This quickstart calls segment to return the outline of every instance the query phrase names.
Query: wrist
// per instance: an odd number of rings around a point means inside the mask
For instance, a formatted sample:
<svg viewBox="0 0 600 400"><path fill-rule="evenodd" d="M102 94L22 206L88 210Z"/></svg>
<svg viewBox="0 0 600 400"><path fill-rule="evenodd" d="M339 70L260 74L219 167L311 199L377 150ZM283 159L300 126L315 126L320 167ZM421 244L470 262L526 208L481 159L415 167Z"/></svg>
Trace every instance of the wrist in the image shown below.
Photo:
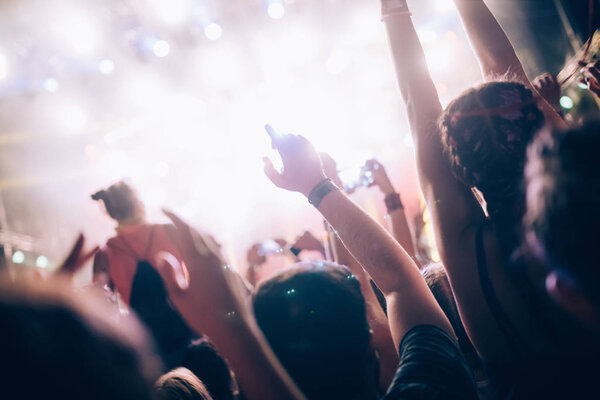
<svg viewBox="0 0 600 400"><path fill-rule="evenodd" d="M327 195L333 191L341 190L330 178L325 178L315 185L307 196L309 203L313 205L316 208L318 208L322 201Z"/></svg>
<svg viewBox="0 0 600 400"><path fill-rule="evenodd" d="M392 213L394 211L404 208L403 204L398 193L393 193L386 195L385 199L384 199L388 214Z"/></svg>

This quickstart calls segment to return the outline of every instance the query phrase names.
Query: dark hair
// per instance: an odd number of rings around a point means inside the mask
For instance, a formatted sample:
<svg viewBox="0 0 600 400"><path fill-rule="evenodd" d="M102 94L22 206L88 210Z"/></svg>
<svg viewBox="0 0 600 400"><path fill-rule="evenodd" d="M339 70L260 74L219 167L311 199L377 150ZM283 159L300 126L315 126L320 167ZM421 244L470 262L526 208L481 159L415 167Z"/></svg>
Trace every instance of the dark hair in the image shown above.
<svg viewBox="0 0 600 400"><path fill-rule="evenodd" d="M537 104L532 92L519 82L489 82L467 90L448 105L441 118L440 123L443 145L449 157L452 169L456 177L469 187L475 187L482 192L487 203L489 215L494 216L501 214L514 214L506 207L512 207L519 191L526 159L526 148L535 134L544 124L544 116Z"/></svg>
<svg viewBox="0 0 600 400"><path fill-rule="evenodd" d="M137 324L134 317L116 319L106 308L106 303L101 299L94 300L88 293L73 293L68 283L17 282L11 281L0 282L0 318L2 324L0 338L0 398L37 399L88 399L92 400L117 399L152 399L152 383L158 375L160 367L158 360L150 351L152 346L141 325Z"/></svg>
<svg viewBox="0 0 600 400"><path fill-rule="evenodd" d="M184 352L183 357L182 365L192 371L196 376L200 378L208 390L214 400L232 400L237 398L238 388L231 371L227 363L220 355L212 343L206 338L200 338L192 341Z"/></svg>
<svg viewBox="0 0 600 400"><path fill-rule="evenodd" d="M158 400L213 400L201 380L186 368L180 367L169 372L160 377L155 386L158 397Z"/></svg>
<svg viewBox="0 0 600 400"><path fill-rule="evenodd" d="M134 216L139 199L136 192L130 185L123 181L120 181L103 190L99 191L90 196L95 201L102 200L110 217L116 220L124 220Z"/></svg>
<svg viewBox="0 0 600 400"><path fill-rule="evenodd" d="M253 305L257 321L274 351L283 365L309 399L356 398L370 389L370 385L377 385L378 370L370 361L370 329L366 316L366 308L358 280L345 268L332 263L320 262L299 263L282 271L259 285L253 296Z"/></svg>
<svg viewBox="0 0 600 400"><path fill-rule="evenodd" d="M583 126L565 131L542 130L529 149L529 157L526 170L527 186L527 213L525 217L526 232L533 243L539 245L544 256L548 259L552 268L565 272L579 284L600 305L600 295L598 291L600 283L600 270L598 266L597 233L600 228L600 160L597 155L600 148L600 122L596 121Z"/></svg>

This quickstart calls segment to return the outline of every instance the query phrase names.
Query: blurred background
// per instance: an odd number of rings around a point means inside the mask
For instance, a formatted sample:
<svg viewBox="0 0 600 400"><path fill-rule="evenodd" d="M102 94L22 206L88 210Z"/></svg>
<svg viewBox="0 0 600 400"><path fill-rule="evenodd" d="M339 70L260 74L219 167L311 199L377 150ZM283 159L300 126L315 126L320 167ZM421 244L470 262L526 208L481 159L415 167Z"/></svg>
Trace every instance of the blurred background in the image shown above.
<svg viewBox="0 0 600 400"><path fill-rule="evenodd" d="M317 212L299 195L278 190L263 176L261 156L273 154L263 127L267 122L281 132L301 133L335 158L341 170L355 169L374 156L386 166L412 217L423 219L406 116L397 88L377 0L0 0L0 260L51 270L60 260L80 230L94 243L101 244L113 233L114 226L90 194L122 178L130 179L143 197L151 220L162 221L161 206L169 207L217 236L234 266L244 267L244 253L251 243L278 236L291 240L308 228L317 234L323 225ZM589 35L588 0L487 0L513 41L531 79L542 72L558 73ZM409 1L435 82L444 103L482 79L451 0ZM575 115L591 103L582 86L565 87L561 103L566 111ZM381 194L363 188L355 194L357 201L378 218L384 214Z"/></svg>

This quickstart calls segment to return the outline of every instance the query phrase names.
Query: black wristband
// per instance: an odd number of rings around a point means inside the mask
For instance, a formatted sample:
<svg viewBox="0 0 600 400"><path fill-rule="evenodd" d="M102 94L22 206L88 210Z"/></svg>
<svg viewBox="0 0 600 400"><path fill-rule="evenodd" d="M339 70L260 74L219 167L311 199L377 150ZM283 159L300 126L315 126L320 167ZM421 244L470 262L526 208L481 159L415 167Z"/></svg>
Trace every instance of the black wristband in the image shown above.
<svg viewBox="0 0 600 400"><path fill-rule="evenodd" d="M314 206L314 207L318 208L324 197L332 191L340 189L335 185L331 179L327 178L317 184L311 191L308 197L308 202Z"/></svg>
<svg viewBox="0 0 600 400"><path fill-rule="evenodd" d="M403 204L398 193L392 193L388 195L384 199L388 213L390 213L396 210L404 208Z"/></svg>

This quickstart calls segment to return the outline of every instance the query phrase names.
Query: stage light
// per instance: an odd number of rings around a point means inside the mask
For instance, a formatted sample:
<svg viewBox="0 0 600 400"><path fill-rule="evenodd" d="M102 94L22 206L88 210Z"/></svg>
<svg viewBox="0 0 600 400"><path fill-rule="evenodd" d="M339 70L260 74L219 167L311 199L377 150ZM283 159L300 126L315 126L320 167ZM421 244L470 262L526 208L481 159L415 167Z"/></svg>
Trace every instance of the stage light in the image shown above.
<svg viewBox="0 0 600 400"><path fill-rule="evenodd" d="M564 96L560 98L560 105L565 109L569 110L573 108L574 106L574 101L568 96Z"/></svg>
<svg viewBox="0 0 600 400"><path fill-rule="evenodd" d="M76 13L62 14L59 21L56 25L59 37L64 41L71 50L82 55L90 55L95 49L99 40L99 33L92 19L88 18L88 15L77 11Z"/></svg>
<svg viewBox="0 0 600 400"><path fill-rule="evenodd" d="M190 0L152 0L154 10L159 18L164 22L168 24L174 24L181 23L189 15L190 5Z"/></svg>
<svg viewBox="0 0 600 400"><path fill-rule="evenodd" d="M113 61L109 59L104 59L102 60L101 60L98 67L100 72L105 75L111 74L114 70L115 69L115 65Z"/></svg>
<svg viewBox="0 0 600 400"><path fill-rule="evenodd" d="M84 110L77 104L62 104L56 114L57 119L62 128L68 131L72 132L79 131L83 129L87 123L87 116Z"/></svg>
<svg viewBox="0 0 600 400"><path fill-rule="evenodd" d="M231 88L239 85L242 79L243 73L242 67L243 61L232 46L221 46L203 54L200 60L202 77L205 84L218 87L227 88Z"/></svg>
<svg viewBox="0 0 600 400"><path fill-rule="evenodd" d="M48 258L42 255L41 255L37 257L36 262L36 266L43 269L47 268L49 264L49 262Z"/></svg>
<svg viewBox="0 0 600 400"><path fill-rule="evenodd" d="M52 93L56 92L59 88L59 84L57 80L55 78L51 77L46 79L45 79L43 83L44 89L49 92Z"/></svg>
<svg viewBox="0 0 600 400"><path fill-rule="evenodd" d="M6 56L4 54L0 53L0 81L6 79L6 78L8 74L8 68Z"/></svg>
<svg viewBox="0 0 600 400"><path fill-rule="evenodd" d="M153 53L158 57L162 58L167 56L170 52L170 46L168 42L164 40L158 40L153 44L152 49Z"/></svg>
<svg viewBox="0 0 600 400"><path fill-rule="evenodd" d="M282 2L277 0L271 0L268 5L267 12L270 18L275 19L280 19L284 17L285 13L285 8Z"/></svg>
<svg viewBox="0 0 600 400"><path fill-rule="evenodd" d="M207 38L214 41L218 40L222 35L222 29L220 25L216 23L213 22L208 24L204 27L204 33Z"/></svg>
<svg viewBox="0 0 600 400"><path fill-rule="evenodd" d="M18 250L14 252L12 256L12 262L16 264L22 264L25 260L25 255L22 251Z"/></svg>
<svg viewBox="0 0 600 400"><path fill-rule="evenodd" d="M448 11L454 8L454 5L453 0L436 0L435 3L435 8L439 11Z"/></svg>
<svg viewBox="0 0 600 400"><path fill-rule="evenodd" d="M421 43L426 44L433 43L437 41L438 37L437 33L435 31L428 29L421 29L417 31L417 34L419 38Z"/></svg>
<svg viewBox="0 0 600 400"><path fill-rule="evenodd" d="M135 107L146 108L150 108L154 106L159 99L161 99L165 92L165 88L159 77L153 74L134 74L123 88L128 99Z"/></svg>
<svg viewBox="0 0 600 400"><path fill-rule="evenodd" d="M588 88L587 84L582 82L578 82L577 85L580 89L582 89L587 90Z"/></svg>

